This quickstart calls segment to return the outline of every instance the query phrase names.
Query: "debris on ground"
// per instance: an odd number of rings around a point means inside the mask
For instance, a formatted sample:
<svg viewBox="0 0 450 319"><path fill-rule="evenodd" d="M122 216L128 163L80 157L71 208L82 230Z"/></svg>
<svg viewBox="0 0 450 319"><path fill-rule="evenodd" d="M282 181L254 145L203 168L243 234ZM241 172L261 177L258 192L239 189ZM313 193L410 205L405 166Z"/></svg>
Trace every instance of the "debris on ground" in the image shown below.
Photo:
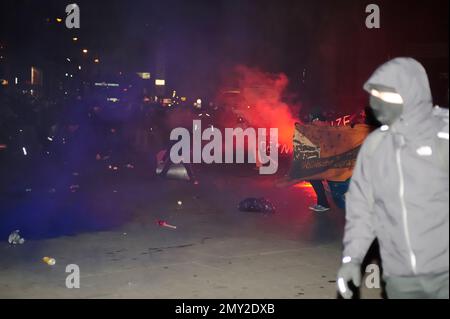
<svg viewBox="0 0 450 319"><path fill-rule="evenodd" d="M72 193L77 191L80 187L79 185L75 184L74 185L70 185L70 186L69 188Z"/></svg>
<svg viewBox="0 0 450 319"><path fill-rule="evenodd" d="M239 203L238 207L240 211L245 212L250 212L271 213L275 213L275 208L273 204L271 202L264 198L246 198Z"/></svg>
<svg viewBox="0 0 450 319"><path fill-rule="evenodd" d="M157 220L157 222L156 222L159 226L163 227L172 228L170 229L175 229L178 227L169 224L165 221L161 220Z"/></svg>
<svg viewBox="0 0 450 319"><path fill-rule="evenodd" d="M8 240L9 244L15 245L19 244L23 244L25 241L25 239L20 236L20 230L16 230L10 234Z"/></svg>
<svg viewBox="0 0 450 319"><path fill-rule="evenodd" d="M56 260L54 258L48 257L43 257L43 262L51 266L55 265L56 264Z"/></svg>

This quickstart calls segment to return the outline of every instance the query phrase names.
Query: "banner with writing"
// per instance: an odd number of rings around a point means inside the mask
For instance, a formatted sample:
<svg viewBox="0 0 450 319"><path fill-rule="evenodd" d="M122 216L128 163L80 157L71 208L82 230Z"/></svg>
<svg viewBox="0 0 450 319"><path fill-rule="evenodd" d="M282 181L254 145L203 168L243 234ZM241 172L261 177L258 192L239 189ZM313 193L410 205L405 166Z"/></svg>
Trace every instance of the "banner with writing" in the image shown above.
<svg viewBox="0 0 450 319"><path fill-rule="evenodd" d="M296 123L293 144L293 160L291 168L289 172L289 179L294 180L310 180L314 179L336 181L345 181L351 177L359 149L364 140L371 131L371 127L363 124L359 124L352 127L348 126L334 126Z"/></svg>

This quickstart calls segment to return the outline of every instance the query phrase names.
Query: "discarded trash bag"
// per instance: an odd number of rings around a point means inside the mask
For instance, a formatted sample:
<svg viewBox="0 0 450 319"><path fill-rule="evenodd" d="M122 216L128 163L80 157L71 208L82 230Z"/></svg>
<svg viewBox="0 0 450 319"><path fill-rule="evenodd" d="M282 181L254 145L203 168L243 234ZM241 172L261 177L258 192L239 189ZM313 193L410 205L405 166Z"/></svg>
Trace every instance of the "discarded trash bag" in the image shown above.
<svg viewBox="0 0 450 319"><path fill-rule="evenodd" d="M167 178L185 180L189 181L190 180L191 180L190 174L191 175L187 166L183 164L172 164L168 170L167 171L166 176Z"/></svg>
<svg viewBox="0 0 450 319"><path fill-rule="evenodd" d="M23 244L25 241L25 239L20 237L20 232L21 231L17 230L13 232L9 235L8 241L9 243L15 245L19 244Z"/></svg>
<svg viewBox="0 0 450 319"><path fill-rule="evenodd" d="M192 174L189 169L186 165L182 163L178 164L174 164L170 162L169 162L162 165L158 165L156 172L157 175L172 179L190 181L191 179Z"/></svg>
<svg viewBox="0 0 450 319"><path fill-rule="evenodd" d="M239 210L245 212L251 212L270 213L275 213L275 208L273 204L271 202L264 198L247 198L245 199L239 203Z"/></svg>
<svg viewBox="0 0 450 319"><path fill-rule="evenodd" d="M156 168L156 175L170 179L189 181L193 180L193 173L190 167L185 163L180 163L176 164L171 161L167 150L161 150L156 156L157 167Z"/></svg>

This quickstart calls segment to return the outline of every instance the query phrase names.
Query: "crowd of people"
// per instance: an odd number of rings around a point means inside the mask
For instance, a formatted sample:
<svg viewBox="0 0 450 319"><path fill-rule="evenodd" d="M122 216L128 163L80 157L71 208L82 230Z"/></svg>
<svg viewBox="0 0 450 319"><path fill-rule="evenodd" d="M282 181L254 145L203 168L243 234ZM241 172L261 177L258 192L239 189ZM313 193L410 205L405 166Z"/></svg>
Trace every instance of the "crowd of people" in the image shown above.
<svg viewBox="0 0 450 319"><path fill-rule="evenodd" d="M111 163L132 163L136 166L145 161L148 169L142 170L151 174L152 154L156 153L158 146L162 144L162 137L158 136L164 128L160 123L165 123L161 120L163 109L147 105L131 105L121 108L119 117L114 116L114 110L109 106L97 105L79 97L58 100L43 98L36 98L28 94L14 94L1 94L0 142L3 146L0 155L2 176L11 178L2 178L2 191L12 187L16 189L19 183L22 188L27 182L23 179L30 179L38 173L43 167L52 168L54 174L68 173L73 171L86 172L100 167L98 164L106 159Z"/></svg>

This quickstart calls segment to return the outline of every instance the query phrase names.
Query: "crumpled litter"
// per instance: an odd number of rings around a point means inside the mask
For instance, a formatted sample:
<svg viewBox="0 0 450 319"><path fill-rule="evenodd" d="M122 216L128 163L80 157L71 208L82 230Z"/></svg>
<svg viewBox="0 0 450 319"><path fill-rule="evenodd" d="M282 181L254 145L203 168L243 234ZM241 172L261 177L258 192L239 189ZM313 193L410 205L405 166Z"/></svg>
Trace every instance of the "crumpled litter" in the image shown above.
<svg viewBox="0 0 450 319"><path fill-rule="evenodd" d="M25 239L20 236L20 230L16 230L10 234L8 240L9 243L15 245L19 244L23 244L25 241Z"/></svg>
<svg viewBox="0 0 450 319"><path fill-rule="evenodd" d="M48 257L43 257L42 259L44 263L45 263L50 266L52 266L56 264L56 260L54 258Z"/></svg>

